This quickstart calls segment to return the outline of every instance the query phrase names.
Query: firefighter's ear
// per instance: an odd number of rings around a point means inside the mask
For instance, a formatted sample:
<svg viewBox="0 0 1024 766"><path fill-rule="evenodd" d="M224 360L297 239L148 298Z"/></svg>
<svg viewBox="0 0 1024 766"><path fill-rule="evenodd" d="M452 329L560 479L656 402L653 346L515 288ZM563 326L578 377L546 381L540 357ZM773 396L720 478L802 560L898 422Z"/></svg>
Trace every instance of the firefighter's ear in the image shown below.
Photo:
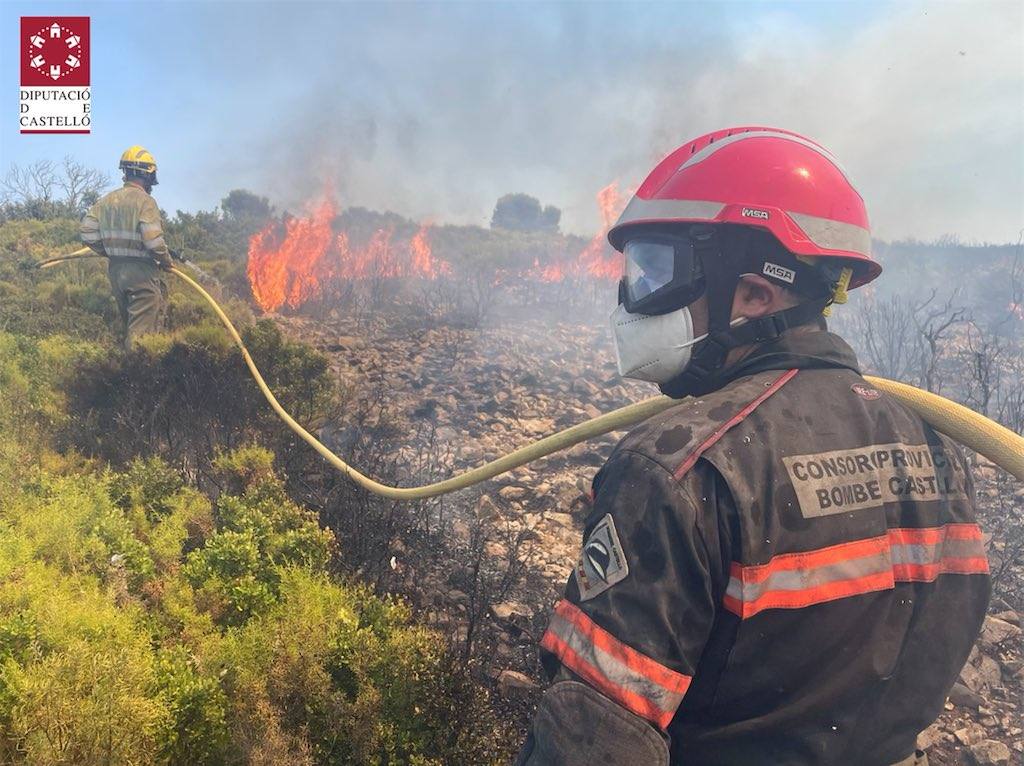
<svg viewBox="0 0 1024 766"><path fill-rule="evenodd" d="M761 276L753 274L744 274L739 279L735 293L732 316L754 318L771 314L784 309L792 305L784 289Z"/></svg>

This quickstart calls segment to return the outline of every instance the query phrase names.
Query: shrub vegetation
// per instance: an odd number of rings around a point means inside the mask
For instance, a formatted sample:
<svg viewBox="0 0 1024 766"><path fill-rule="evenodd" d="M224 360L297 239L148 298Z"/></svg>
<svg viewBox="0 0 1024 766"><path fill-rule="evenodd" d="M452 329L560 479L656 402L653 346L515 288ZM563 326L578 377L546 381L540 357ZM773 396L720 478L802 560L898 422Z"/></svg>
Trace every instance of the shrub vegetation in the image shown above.
<svg viewBox="0 0 1024 766"><path fill-rule="evenodd" d="M174 291L171 330L128 355L116 350L116 313L100 261L38 272L31 262L77 248L75 220L59 218L0 222L0 764L430 764L498 762L507 748L481 689L469 682L443 636L416 623L407 605L342 574L341 544L310 510L291 500L273 453L293 443L263 406L236 353L190 295ZM324 357L284 338L271 322L254 323L243 302L228 300L229 310L245 327L246 340L285 405L307 423L327 416L338 403ZM176 223L197 240L217 235L218 220L238 239L262 209L260 200L234 195L232 214L216 219L180 216ZM202 264L229 277L239 267L224 252L219 262Z"/></svg>

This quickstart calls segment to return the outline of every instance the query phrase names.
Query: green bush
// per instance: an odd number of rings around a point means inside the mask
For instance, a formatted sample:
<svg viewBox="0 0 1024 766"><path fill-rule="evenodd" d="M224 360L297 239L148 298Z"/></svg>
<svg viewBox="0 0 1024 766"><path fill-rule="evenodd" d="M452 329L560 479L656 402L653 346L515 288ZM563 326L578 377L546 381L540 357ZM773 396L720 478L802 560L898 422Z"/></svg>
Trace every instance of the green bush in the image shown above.
<svg viewBox="0 0 1024 766"><path fill-rule="evenodd" d="M133 460L124 472L113 476L110 486L110 496L121 510L131 515L140 510L148 521L154 521L166 517L171 511L174 498L184 485L180 475L159 459L152 458Z"/></svg>
<svg viewBox="0 0 1024 766"><path fill-rule="evenodd" d="M334 536L318 527L315 516L291 502L273 471L271 452L250 446L218 457L215 471L226 490L214 503L187 486L158 459L133 462L123 473L69 471L59 476L40 469L21 478L0 508L0 762L16 764L205 763L424 764L497 762L493 733L500 729L479 693L456 668L443 639L415 623L404 604L375 596L364 586L338 581L329 572Z"/></svg>
<svg viewBox="0 0 1024 766"><path fill-rule="evenodd" d="M98 579L87 574L70 573L40 560L31 541L8 524L0 538L0 655L0 762L44 764L153 762L158 733L168 713L153 694L154 667L149 638L134 607L118 607Z"/></svg>
<svg viewBox="0 0 1024 766"><path fill-rule="evenodd" d="M168 713L159 737L160 757L165 763L202 765L224 763L229 745L227 722L228 699L218 678L203 674L184 647L175 646L159 653L156 666L156 679L158 696Z"/></svg>
<svg viewBox="0 0 1024 766"><path fill-rule="evenodd" d="M315 515L298 507L287 496L281 483L272 473L272 454L264 450L248 449L218 459L217 468L228 477L227 482L243 488L240 495L221 495L216 508L217 530L202 548L191 553L182 571L205 608L219 624L241 624L253 616L265 612L277 599L281 570L290 567L302 567L310 571L324 571L331 557L334 542L332 533L319 527Z"/></svg>
<svg viewBox="0 0 1024 766"><path fill-rule="evenodd" d="M227 671L225 678L235 704L230 714L237 741L253 741L255 746L264 747L263 739L272 739L271 746L292 756L304 752L317 764L446 763L482 763L477 757L454 758L447 740L449 722L433 715L430 695L437 691L436 681L446 650L433 632L411 625L408 611L399 604L379 601L363 589L341 586L305 569L292 569L282 572L279 600L270 611L228 634L218 648L219 662Z"/></svg>

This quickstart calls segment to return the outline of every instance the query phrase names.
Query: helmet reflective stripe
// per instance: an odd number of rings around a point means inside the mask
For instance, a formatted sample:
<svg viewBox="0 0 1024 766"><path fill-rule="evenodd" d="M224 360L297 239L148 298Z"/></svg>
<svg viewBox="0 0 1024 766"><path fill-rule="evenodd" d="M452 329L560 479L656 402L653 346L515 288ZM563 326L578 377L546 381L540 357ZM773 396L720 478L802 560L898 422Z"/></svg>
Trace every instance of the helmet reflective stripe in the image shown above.
<svg viewBox="0 0 1024 766"><path fill-rule="evenodd" d="M688 220L713 222L726 206L718 202L691 200L646 200L635 196L627 206L617 222L616 227L626 224L643 222L680 221ZM869 231L855 224L789 211L785 211L802 230L812 242L820 248L830 250L846 250L871 256L871 240Z"/></svg>
<svg viewBox="0 0 1024 766"><path fill-rule="evenodd" d="M787 211L788 215L795 221L814 244L823 249L853 251L871 257L871 239L869 231L857 225L825 218Z"/></svg>
<svg viewBox="0 0 1024 766"><path fill-rule="evenodd" d="M646 200L638 196L634 196L622 213L615 226L641 221L658 221L671 219L714 220L725 207L724 203L708 201L659 199Z"/></svg>
<svg viewBox="0 0 1024 766"><path fill-rule="evenodd" d="M821 146L803 137L781 131L765 130L760 130L734 134L720 139L706 146L687 159L678 169L680 171L699 163L724 147L741 140L752 138L767 137L782 139L803 145L819 153L836 167L852 185L848 174L845 169L833 155Z"/></svg>

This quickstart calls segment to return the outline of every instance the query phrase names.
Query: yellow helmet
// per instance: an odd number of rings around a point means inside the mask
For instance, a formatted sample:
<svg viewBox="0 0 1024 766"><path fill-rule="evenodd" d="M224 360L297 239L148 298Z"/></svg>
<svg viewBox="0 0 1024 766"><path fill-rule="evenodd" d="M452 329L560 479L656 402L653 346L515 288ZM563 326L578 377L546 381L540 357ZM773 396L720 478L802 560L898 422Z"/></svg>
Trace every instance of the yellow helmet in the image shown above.
<svg viewBox="0 0 1024 766"><path fill-rule="evenodd" d="M156 184L156 177L157 165L155 159L149 151L138 145L134 145L128 149L122 154L119 165L119 168L124 171L131 171L152 175L152 184Z"/></svg>

